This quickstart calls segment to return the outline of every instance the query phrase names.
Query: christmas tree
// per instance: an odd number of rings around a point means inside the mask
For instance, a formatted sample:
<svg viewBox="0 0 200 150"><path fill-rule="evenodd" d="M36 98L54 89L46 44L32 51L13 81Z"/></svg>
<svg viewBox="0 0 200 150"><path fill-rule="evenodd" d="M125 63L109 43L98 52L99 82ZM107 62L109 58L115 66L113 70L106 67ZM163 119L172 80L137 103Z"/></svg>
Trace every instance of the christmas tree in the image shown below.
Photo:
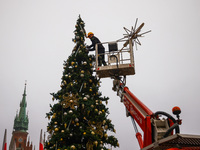
<svg viewBox="0 0 200 150"><path fill-rule="evenodd" d="M95 75L93 68L93 64L95 60L94 55L89 55L86 49L85 40L86 33L84 28L85 24L79 15L76 25L74 33L76 37L72 40L76 44L73 49L72 53L64 63L64 69L61 84L61 88L57 93L52 93L54 105L50 105L50 112L46 114L49 120L50 120L47 127L47 130L50 135L49 139L45 145L46 149L51 150L108 150L107 146L110 145L115 147L119 146L117 139L112 135L108 135L107 131L111 132L115 132L114 126L111 121L108 117L109 112L104 103L108 104L107 103L109 97L103 97L101 92L99 92L100 83L100 79Z"/></svg>

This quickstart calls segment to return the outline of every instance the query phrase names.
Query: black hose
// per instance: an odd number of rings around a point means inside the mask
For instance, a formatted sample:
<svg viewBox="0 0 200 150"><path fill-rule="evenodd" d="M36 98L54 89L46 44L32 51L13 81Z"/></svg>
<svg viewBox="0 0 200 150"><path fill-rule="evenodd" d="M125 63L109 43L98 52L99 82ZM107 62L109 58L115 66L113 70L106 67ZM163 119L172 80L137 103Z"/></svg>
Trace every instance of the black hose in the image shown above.
<svg viewBox="0 0 200 150"><path fill-rule="evenodd" d="M165 112L161 111L157 111L154 115L157 117L159 114L167 116L170 120L171 119L175 124L176 122L177 121L173 118L175 117L173 117L169 114Z"/></svg>
<svg viewBox="0 0 200 150"><path fill-rule="evenodd" d="M112 55L109 57L115 57L116 58L116 62L117 68L119 68L118 65L118 59L116 55Z"/></svg>
<svg viewBox="0 0 200 150"><path fill-rule="evenodd" d="M156 118L160 114L163 115L167 117L173 121L174 125L172 126L168 130L172 131L174 128L176 133L180 133L180 128L179 128L179 125L177 124L177 121L174 119L174 117L172 117L171 115L165 112L162 111L158 111L154 114ZM168 131L165 133L165 135L168 135L168 134L166 134ZM172 130L170 129L172 127L173 127ZM175 125L176 123L177 125ZM174 125L175 125L175 126Z"/></svg>
<svg viewBox="0 0 200 150"><path fill-rule="evenodd" d="M165 138L175 129L179 128L179 125L176 123L170 127L166 132L163 137L164 138Z"/></svg>
<svg viewBox="0 0 200 150"><path fill-rule="evenodd" d="M110 76L119 77L119 72L118 59L116 55L112 55L109 57L115 57L116 59L117 70L109 71ZM113 74L113 72L114 72L114 73Z"/></svg>

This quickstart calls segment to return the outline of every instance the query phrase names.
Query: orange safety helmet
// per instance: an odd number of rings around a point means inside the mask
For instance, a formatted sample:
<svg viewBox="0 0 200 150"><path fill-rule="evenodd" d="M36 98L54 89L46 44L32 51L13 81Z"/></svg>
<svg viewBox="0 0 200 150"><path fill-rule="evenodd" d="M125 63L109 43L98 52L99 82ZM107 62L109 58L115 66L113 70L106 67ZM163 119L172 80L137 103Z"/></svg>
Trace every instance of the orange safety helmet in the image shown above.
<svg viewBox="0 0 200 150"><path fill-rule="evenodd" d="M91 32L89 32L87 37L91 36L89 35L95 35Z"/></svg>

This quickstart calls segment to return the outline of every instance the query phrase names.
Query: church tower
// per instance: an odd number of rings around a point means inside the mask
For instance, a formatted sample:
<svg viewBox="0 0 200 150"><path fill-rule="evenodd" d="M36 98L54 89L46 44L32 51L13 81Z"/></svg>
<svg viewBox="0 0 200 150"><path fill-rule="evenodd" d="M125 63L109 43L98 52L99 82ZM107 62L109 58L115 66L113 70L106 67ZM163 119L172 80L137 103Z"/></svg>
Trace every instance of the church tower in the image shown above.
<svg viewBox="0 0 200 150"><path fill-rule="evenodd" d="M30 139L29 138L27 143L27 141L28 131L27 133L29 120L28 118L28 114L26 114L26 109L27 105L26 98L26 82L25 84L24 91L23 95L22 100L20 103L20 110L18 114L18 111L14 120L14 124L12 136L9 148L9 150L32 150L32 143L30 143Z"/></svg>

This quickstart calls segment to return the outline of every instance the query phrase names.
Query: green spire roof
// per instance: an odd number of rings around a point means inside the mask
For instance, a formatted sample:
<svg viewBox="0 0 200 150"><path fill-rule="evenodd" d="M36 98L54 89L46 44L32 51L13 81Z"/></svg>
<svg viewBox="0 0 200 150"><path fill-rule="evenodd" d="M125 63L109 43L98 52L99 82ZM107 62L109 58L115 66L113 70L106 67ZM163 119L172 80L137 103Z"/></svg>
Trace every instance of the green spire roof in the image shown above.
<svg viewBox="0 0 200 150"><path fill-rule="evenodd" d="M28 119L28 115L26 113L27 102L26 101L26 82L25 84L24 91L22 100L20 104L20 108L19 115L17 112L14 122L14 130L17 131L27 131L28 129L28 124L29 120Z"/></svg>

